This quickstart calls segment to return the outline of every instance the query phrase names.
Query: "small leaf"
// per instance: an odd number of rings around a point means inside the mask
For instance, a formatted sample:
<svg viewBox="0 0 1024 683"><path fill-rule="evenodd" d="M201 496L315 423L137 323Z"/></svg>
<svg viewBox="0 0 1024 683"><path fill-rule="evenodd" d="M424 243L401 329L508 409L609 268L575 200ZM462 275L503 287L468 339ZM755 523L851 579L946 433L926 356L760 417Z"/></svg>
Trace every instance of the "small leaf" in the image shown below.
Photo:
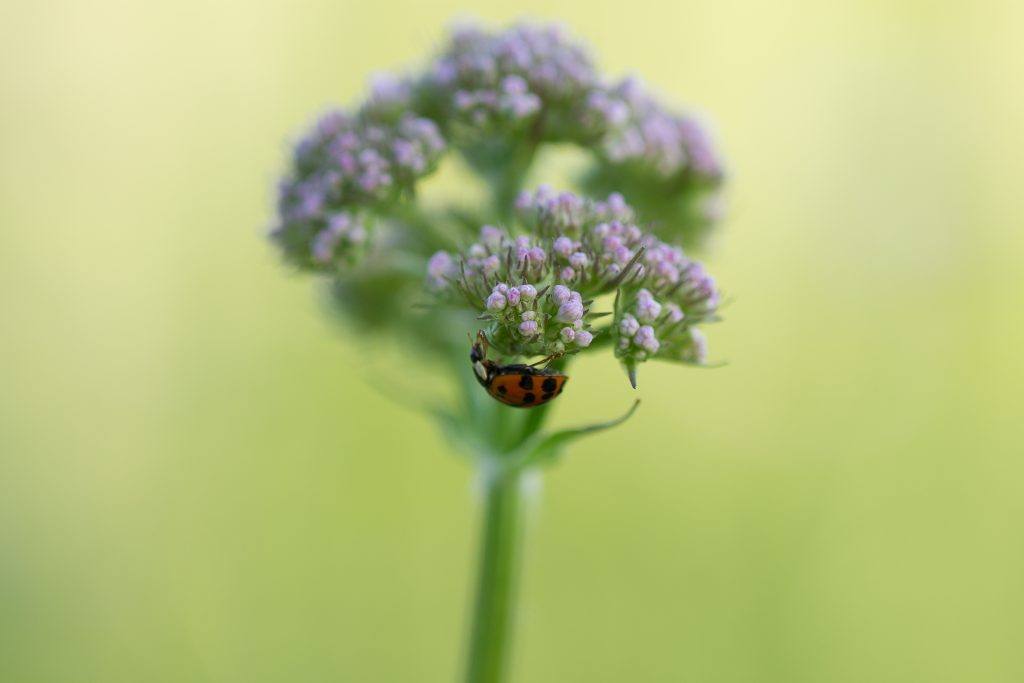
<svg viewBox="0 0 1024 683"><path fill-rule="evenodd" d="M638 398L626 413L613 420L577 428L566 429L543 436L530 448L521 462L521 466L526 467L551 461L555 459L563 448L572 442L587 435L613 428L624 422L633 415L640 403Z"/></svg>
<svg viewBox="0 0 1024 683"><path fill-rule="evenodd" d="M629 381L633 389L637 389L637 364L635 360L631 359L624 362L624 366L626 370Z"/></svg>

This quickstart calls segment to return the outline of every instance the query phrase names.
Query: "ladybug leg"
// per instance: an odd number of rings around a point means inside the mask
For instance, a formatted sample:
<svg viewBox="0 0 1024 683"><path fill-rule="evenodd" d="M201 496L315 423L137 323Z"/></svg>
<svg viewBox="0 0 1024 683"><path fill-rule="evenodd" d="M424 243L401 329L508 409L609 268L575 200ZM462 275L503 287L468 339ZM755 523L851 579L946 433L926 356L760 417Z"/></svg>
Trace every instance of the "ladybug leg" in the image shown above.
<svg viewBox="0 0 1024 683"><path fill-rule="evenodd" d="M540 365L545 365L545 367L552 362L565 355L565 351L563 351L548 356L548 357L541 359L541 360L529 365L529 367L536 367Z"/></svg>
<svg viewBox="0 0 1024 683"><path fill-rule="evenodd" d="M498 353L503 356L508 357L512 357L517 355L510 350L503 348L489 341L485 334L481 331L479 334L485 344L485 349L491 347L495 348Z"/></svg>

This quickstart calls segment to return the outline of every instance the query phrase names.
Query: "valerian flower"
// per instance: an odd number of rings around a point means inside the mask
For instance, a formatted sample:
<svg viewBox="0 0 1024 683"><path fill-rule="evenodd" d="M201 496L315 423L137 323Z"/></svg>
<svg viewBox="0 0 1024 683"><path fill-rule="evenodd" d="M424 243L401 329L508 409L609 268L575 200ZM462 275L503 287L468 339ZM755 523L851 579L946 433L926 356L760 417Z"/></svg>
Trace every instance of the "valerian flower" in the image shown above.
<svg viewBox="0 0 1024 683"><path fill-rule="evenodd" d="M547 403L563 393L571 354L603 352L623 364L635 388L638 365L654 359L703 365L709 353L702 326L717 319L720 295L714 279L682 250L721 215L722 161L704 126L663 104L633 78L611 83L598 73L587 50L556 26L521 24L502 30L459 28L423 70L376 78L363 104L327 113L298 141L279 188L272 238L291 264L328 275L332 300L363 337L384 331L415 349L415 368L440 368L459 396L414 386L407 393L435 417L455 446L478 462L487 499L481 571L467 668L469 679L480 680L504 669L510 624L516 514L523 473L554 461L575 440L620 424L632 415L638 402L618 419L555 431L544 427ZM419 200L421 180L437 169L445 151L456 151L488 187L491 201L478 207ZM590 164L576 180L586 193L557 192L547 187L521 192L541 148L552 143L576 145L589 153Z"/></svg>
<svg viewBox="0 0 1024 683"><path fill-rule="evenodd" d="M467 306L489 325L495 345L511 354L526 356L574 353L590 347L596 336L605 335L614 345L615 354L628 368L652 358L703 364L707 349L695 326L713 320L720 299L716 286L701 264L686 257L681 248L663 242L636 224L634 210L617 194L597 202L542 186L533 193L523 193L516 203L521 232L483 225L477 240L455 255L442 250L430 257L426 287L439 300ZM596 299L616 293L615 309L600 311ZM597 320L611 313L612 323L600 327Z"/></svg>

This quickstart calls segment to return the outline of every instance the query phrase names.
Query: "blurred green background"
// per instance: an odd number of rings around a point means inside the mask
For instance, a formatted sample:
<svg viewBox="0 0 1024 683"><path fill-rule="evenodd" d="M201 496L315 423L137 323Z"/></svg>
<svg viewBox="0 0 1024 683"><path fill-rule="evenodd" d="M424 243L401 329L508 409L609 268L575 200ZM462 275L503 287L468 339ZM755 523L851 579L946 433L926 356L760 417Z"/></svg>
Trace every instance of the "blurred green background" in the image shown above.
<svg viewBox="0 0 1024 683"><path fill-rule="evenodd" d="M355 100L370 72L414 63L439 42L448 20L466 12L499 22L525 16L562 19L591 44L607 74L636 71L670 99L702 110L716 123L731 170L730 218L703 257L736 301L711 331L712 357L731 361L725 369L644 368L641 411L625 427L581 443L559 467L546 473L533 505L514 667L517 681L884 682L1005 682L1024 680L1024 470L1022 440L1024 241L1019 184L1024 180L1024 5L1011 2L613 2L425 3L404 0L385 3L69 2L8 4L0 25L0 484L0 680L12 683L103 681L451 681L460 669L478 514L469 467L451 455L431 423L363 387L396 357L370 354L359 332L329 322L311 278L290 275L263 238L288 141L323 104ZM608 357L581 361L553 420L566 425L619 414L634 395Z"/></svg>

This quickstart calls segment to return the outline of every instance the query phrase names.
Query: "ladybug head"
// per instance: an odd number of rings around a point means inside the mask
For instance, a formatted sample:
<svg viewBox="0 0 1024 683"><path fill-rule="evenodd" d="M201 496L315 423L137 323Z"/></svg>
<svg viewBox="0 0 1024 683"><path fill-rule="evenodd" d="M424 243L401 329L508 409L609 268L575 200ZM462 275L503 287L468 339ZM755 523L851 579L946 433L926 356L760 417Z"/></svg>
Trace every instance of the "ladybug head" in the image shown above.
<svg viewBox="0 0 1024 683"><path fill-rule="evenodd" d="M472 344L470 356L472 363L481 362L486 358L487 349L489 345L486 337L483 331L478 331L476 341Z"/></svg>
<svg viewBox="0 0 1024 683"><path fill-rule="evenodd" d="M474 373L478 381L485 387L488 385L491 373L490 368L494 367L492 362L486 360L486 356L488 343L485 335L480 331L475 342L471 346L470 358Z"/></svg>

